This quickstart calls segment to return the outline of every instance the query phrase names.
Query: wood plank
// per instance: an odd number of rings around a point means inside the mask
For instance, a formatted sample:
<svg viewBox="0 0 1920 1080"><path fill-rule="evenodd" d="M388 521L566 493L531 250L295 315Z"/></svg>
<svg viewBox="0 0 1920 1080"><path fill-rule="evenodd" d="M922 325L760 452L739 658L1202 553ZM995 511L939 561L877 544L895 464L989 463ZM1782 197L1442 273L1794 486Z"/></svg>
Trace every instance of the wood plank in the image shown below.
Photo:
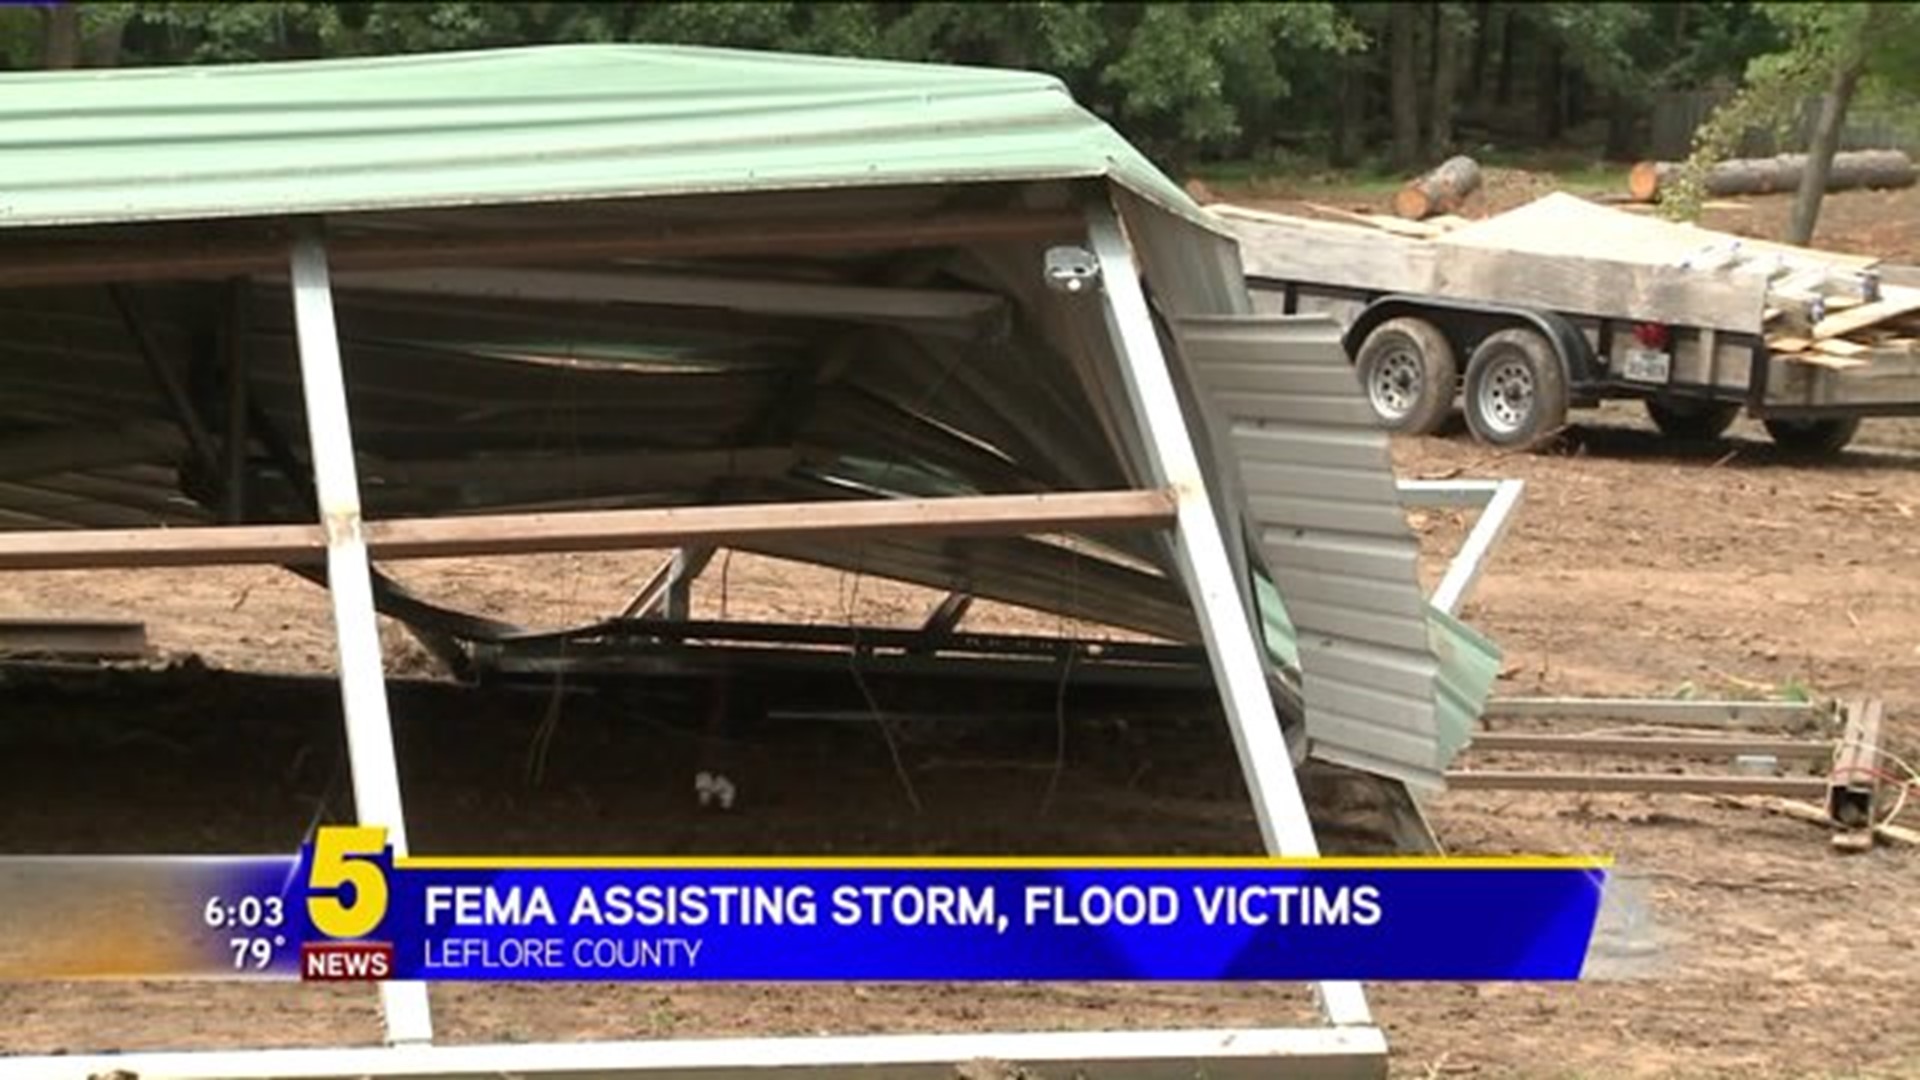
<svg viewBox="0 0 1920 1080"><path fill-rule="evenodd" d="M1773 353L1790 354L1803 352L1812 347L1814 343L1810 338L1793 335L1786 335L1769 339L1767 345Z"/></svg>
<svg viewBox="0 0 1920 1080"><path fill-rule="evenodd" d="M1837 371L1845 371L1870 366L1870 361L1863 359L1846 357L1827 353L1823 352L1807 352L1785 356L1784 359L1790 362Z"/></svg>
<svg viewBox="0 0 1920 1080"><path fill-rule="evenodd" d="M1813 337L1818 340L1841 336L1920 310L1920 289L1883 287L1881 300L1835 313L1820 320L1813 328Z"/></svg>
<svg viewBox="0 0 1920 1080"><path fill-rule="evenodd" d="M1238 239L1245 271L1251 276L1389 292L1438 293L1433 242L1392 235L1367 227L1216 206L1208 208L1220 217Z"/></svg>
<svg viewBox="0 0 1920 1080"><path fill-rule="evenodd" d="M1816 351L1827 355L1848 358L1856 357L1871 350L1871 346L1842 339L1825 339L1816 341L1813 347Z"/></svg>
<svg viewBox="0 0 1920 1080"><path fill-rule="evenodd" d="M1753 797L1741 800L1741 804L1810 823L1836 829L1840 827L1821 806L1777 797ZM1887 823L1874 826L1873 835L1877 839L1920 847L1920 831Z"/></svg>
<svg viewBox="0 0 1920 1080"><path fill-rule="evenodd" d="M567 512L394 520L367 523L363 528L375 559L400 559L653 548L704 543L748 543L808 536L986 536L1170 526L1174 519L1174 498L1168 490L1150 490L912 499L826 501L634 510ZM0 532L0 570L267 564L315 564L325 560L326 539L320 525L257 525L195 528Z"/></svg>
<svg viewBox="0 0 1920 1080"><path fill-rule="evenodd" d="M1609 316L1746 333L1760 333L1766 297L1763 284L1754 278L1702 273L1674 266L1644 265L1627 260L1511 251L1473 246L1446 246L1472 230L1461 230L1435 240L1440 295L1483 300L1597 316Z"/></svg>

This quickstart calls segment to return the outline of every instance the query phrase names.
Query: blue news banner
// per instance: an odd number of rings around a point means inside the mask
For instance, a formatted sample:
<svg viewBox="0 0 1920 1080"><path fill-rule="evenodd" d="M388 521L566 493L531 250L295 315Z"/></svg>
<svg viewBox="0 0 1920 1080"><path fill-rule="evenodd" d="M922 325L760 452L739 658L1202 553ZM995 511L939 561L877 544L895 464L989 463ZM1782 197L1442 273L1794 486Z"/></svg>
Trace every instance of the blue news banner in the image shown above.
<svg viewBox="0 0 1920 1080"><path fill-rule="evenodd" d="M379 829L329 828L295 860L250 860L226 867L203 889L209 959L231 974L315 979L779 981L1086 980L1566 980L1580 977L1598 914L1608 863L1597 859L1078 859L828 860L393 859Z"/></svg>

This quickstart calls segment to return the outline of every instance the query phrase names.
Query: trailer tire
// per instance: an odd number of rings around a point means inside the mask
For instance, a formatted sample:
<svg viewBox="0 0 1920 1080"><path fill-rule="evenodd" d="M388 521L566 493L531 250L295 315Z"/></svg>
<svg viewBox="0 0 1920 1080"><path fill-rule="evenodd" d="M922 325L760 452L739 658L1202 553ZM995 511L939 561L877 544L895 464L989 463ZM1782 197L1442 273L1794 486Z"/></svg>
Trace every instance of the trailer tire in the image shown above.
<svg viewBox="0 0 1920 1080"><path fill-rule="evenodd" d="M1373 412L1387 430L1423 436L1435 432L1448 420L1459 378L1457 358L1450 342L1436 326L1422 318L1402 317L1385 321L1369 333L1355 356L1355 368Z"/></svg>
<svg viewBox="0 0 1920 1080"><path fill-rule="evenodd" d="M1724 434L1738 416L1740 408L1738 404L1690 399L1665 399L1649 398L1644 402L1650 419L1665 436L1679 441L1702 441L1713 440Z"/></svg>
<svg viewBox="0 0 1920 1080"><path fill-rule="evenodd" d="M1468 363L1464 391L1464 413L1474 438L1495 446L1532 448L1554 435L1564 426L1569 405L1566 375L1549 339L1532 329L1513 328L1496 332L1483 340L1474 350Z"/></svg>
<svg viewBox="0 0 1920 1080"><path fill-rule="evenodd" d="M1780 449L1793 455L1824 456L1837 453L1850 443L1857 433L1860 425L1859 417L1845 417L1824 419L1767 419L1763 423L1770 436Z"/></svg>

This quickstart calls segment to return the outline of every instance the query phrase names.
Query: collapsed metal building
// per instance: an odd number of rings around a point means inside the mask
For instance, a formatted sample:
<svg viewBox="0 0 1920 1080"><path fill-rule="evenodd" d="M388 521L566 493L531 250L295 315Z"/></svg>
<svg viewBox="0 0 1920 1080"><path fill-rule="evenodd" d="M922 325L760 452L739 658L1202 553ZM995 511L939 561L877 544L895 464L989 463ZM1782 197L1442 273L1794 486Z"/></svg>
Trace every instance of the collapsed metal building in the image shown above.
<svg viewBox="0 0 1920 1080"><path fill-rule="evenodd" d="M1491 644L1425 600L1390 460L1329 320L1254 315L1234 240L1175 185L1048 77L1025 73L677 48L582 46L371 60L9 76L0 111L14 142L0 234L0 570L256 563L288 566L332 589L358 812L406 843L373 618L377 609L413 627L450 665L535 666L553 640L626 652L693 640L778 644L806 638L799 628L674 626L685 588L717 547L755 552L937 588L953 597L922 634L868 639L901 656L1054 664L1060 654L1027 642L952 632L971 596L1145 634L1163 644L1111 651L1113 666L1202 660L1221 696L1268 850L1298 856L1318 850L1293 768L1312 757L1416 789L1435 789L1484 701L1499 661ZM385 559L669 547L681 552L622 619L536 632L445 607L382 576ZM1288 1052L1368 1059L1379 1043L1356 986L1322 987L1337 1040L1209 1042L1224 1059ZM391 1042L423 1043L431 1032L421 987L395 984L385 994ZM562 395L573 419L557 440L541 410ZM1074 1060L1087 1044L1063 1042L1038 1060ZM1183 1037L1146 1056L1181 1056L1198 1044Z"/></svg>

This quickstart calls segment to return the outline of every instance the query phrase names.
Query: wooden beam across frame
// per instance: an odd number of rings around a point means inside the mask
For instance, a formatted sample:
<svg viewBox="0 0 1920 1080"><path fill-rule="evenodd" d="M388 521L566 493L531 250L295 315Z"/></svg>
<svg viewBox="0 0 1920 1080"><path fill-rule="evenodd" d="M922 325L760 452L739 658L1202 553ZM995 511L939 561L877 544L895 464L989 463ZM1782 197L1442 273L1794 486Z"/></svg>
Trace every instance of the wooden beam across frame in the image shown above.
<svg viewBox="0 0 1920 1080"><path fill-rule="evenodd" d="M391 520L366 523L361 527L373 558L384 560L615 550L776 540L812 535L863 537L882 535L992 536L1170 527L1176 518L1175 497L1168 489L752 504L706 507L541 513ZM0 570L39 570L324 563L328 549L321 525L270 525L0 532Z"/></svg>

